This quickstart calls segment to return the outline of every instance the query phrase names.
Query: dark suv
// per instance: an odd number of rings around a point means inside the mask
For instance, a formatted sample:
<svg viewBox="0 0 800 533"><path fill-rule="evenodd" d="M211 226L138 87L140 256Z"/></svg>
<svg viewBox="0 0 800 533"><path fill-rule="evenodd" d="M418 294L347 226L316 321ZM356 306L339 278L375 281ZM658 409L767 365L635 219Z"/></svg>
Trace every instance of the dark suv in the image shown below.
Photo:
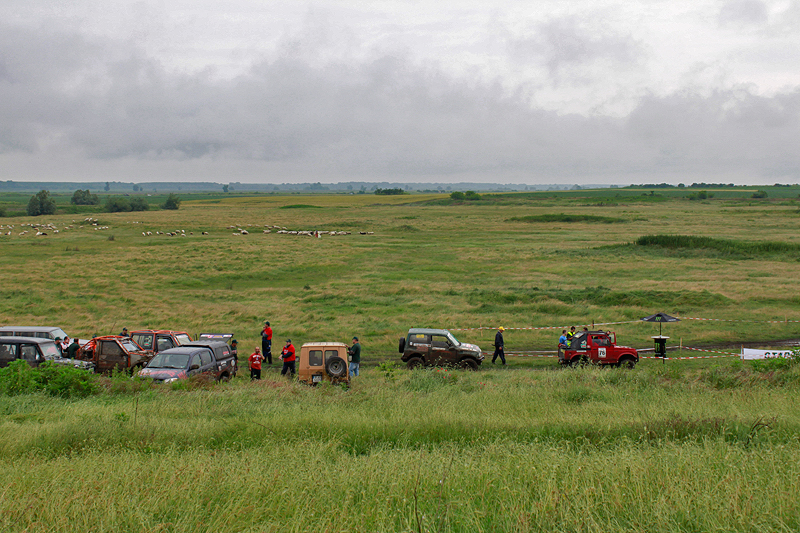
<svg viewBox="0 0 800 533"><path fill-rule="evenodd" d="M204 345L188 346L182 346L161 351L150 360L146 367L139 372L138 376L151 378L155 381L167 383L199 374L206 374L212 376L219 381L227 381L235 372L235 361L228 348L210 346L217 343L226 344L220 341L205 341ZM218 352L222 355L215 355L215 348L219 348ZM227 355L221 354L227 349Z"/></svg>
<svg viewBox="0 0 800 533"><path fill-rule="evenodd" d="M478 345L463 343L457 340L449 331L441 329L411 328L405 338L401 338L399 344L399 351L403 354L401 360L406 363L410 370L418 366L455 366L466 369L477 370L484 357Z"/></svg>
<svg viewBox="0 0 800 533"><path fill-rule="evenodd" d="M61 358L61 352L53 340L47 338L35 337L11 336L4 336L0 338L0 367L5 367L14 360L25 360L31 366L36 367L47 359L51 359Z"/></svg>

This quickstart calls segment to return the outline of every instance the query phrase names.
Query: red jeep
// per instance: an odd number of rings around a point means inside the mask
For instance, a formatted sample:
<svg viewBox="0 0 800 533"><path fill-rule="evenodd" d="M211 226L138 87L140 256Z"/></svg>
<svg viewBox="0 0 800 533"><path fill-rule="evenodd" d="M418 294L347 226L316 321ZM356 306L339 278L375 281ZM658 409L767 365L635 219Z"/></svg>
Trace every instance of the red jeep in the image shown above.
<svg viewBox="0 0 800 533"><path fill-rule="evenodd" d="M586 362L604 365L620 366L632 369L639 360L638 351L634 348L616 345L616 336L614 332L594 331L577 332L568 343L568 347L559 346L559 362L563 365L575 365Z"/></svg>
<svg viewBox="0 0 800 533"><path fill-rule="evenodd" d="M152 352L142 350L140 346L128 337L113 335L94 338L81 347L76 354L76 359L94 362L96 373L111 373L114 369L125 370L131 370L138 367L143 367L153 356Z"/></svg>

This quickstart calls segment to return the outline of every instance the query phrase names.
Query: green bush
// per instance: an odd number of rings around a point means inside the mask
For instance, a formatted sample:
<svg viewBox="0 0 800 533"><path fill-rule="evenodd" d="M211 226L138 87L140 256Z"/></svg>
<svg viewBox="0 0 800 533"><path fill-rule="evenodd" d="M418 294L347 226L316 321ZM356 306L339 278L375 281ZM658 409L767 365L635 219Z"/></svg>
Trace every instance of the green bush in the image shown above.
<svg viewBox="0 0 800 533"><path fill-rule="evenodd" d="M758 199L767 198L768 196L767 192L763 190L759 190L752 194L751 198Z"/></svg>
<svg viewBox="0 0 800 533"><path fill-rule="evenodd" d="M481 196L477 193L473 191L467 191L464 195L465 199L469 201L476 201L481 199Z"/></svg>
<svg viewBox="0 0 800 533"><path fill-rule="evenodd" d="M465 195L463 192L455 191L450 194L450 199L452 200L461 201L465 199Z"/></svg>
<svg viewBox="0 0 800 533"><path fill-rule="evenodd" d="M179 197L173 193L170 193L164 204L162 206L163 209L170 210L178 210L180 205L181 201Z"/></svg>
<svg viewBox="0 0 800 533"><path fill-rule="evenodd" d="M26 211L29 216L36 216L50 214L54 214L56 211L56 205L54 200L50 196L49 190L42 190L30 198Z"/></svg>
<svg viewBox="0 0 800 533"><path fill-rule="evenodd" d="M7 367L0 369L0 392L7 395L13 395L31 393L38 391L38 381L34 369L26 362L21 360L11 361Z"/></svg>
<svg viewBox="0 0 800 533"><path fill-rule="evenodd" d="M127 198L119 196L110 196L106 199L105 206L105 211L110 213L119 212L130 212L132 209L130 201Z"/></svg>
<svg viewBox="0 0 800 533"><path fill-rule="evenodd" d="M130 206L132 211L145 211L149 210L149 205L146 199L142 197L134 197L130 199Z"/></svg>
<svg viewBox="0 0 800 533"><path fill-rule="evenodd" d="M74 192L70 202L75 205L99 205L100 201L98 195L90 193L89 189L83 190L78 189Z"/></svg>
<svg viewBox="0 0 800 533"><path fill-rule="evenodd" d="M43 392L49 395L67 398L75 397L82 398L98 393L100 389L96 376L90 371L65 365L61 365L46 361L36 368L29 366L27 362L21 360L11 361L8 367L0 369L0 392L9 395L28 394L38 392Z"/></svg>

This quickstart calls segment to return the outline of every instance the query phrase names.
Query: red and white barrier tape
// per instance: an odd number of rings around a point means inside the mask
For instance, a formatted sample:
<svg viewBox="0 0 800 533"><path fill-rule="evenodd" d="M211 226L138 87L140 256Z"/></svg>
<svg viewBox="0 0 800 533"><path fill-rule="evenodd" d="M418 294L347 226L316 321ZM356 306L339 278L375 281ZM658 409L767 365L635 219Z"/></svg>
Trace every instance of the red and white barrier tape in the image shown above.
<svg viewBox="0 0 800 533"><path fill-rule="evenodd" d="M769 320L765 321L753 320L723 319L708 318L692 317L675 317L681 320L689 320L712 321L741 322L752 323L800 323L800 320Z"/></svg>

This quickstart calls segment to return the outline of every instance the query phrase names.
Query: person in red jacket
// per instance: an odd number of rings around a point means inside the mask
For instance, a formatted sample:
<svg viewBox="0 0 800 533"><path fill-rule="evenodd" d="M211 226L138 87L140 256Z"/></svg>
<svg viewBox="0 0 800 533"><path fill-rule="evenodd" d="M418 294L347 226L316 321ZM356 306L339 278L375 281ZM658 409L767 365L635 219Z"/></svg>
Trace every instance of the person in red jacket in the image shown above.
<svg viewBox="0 0 800 533"><path fill-rule="evenodd" d="M261 373L263 356L261 353L260 348L256 347L254 353L249 356L250 376L251 380L261 380Z"/></svg>
<svg viewBox="0 0 800 533"><path fill-rule="evenodd" d="M280 375L285 375L289 371L291 376L294 376L296 370L295 367L296 356L295 355L295 347L291 344L291 339L287 339L286 344L282 350L280 358L283 362L283 367Z"/></svg>
<svg viewBox="0 0 800 533"><path fill-rule="evenodd" d="M272 355L271 350L273 331L270 325L270 321L266 321L261 333L262 341L262 348L263 354L268 364L272 365Z"/></svg>

